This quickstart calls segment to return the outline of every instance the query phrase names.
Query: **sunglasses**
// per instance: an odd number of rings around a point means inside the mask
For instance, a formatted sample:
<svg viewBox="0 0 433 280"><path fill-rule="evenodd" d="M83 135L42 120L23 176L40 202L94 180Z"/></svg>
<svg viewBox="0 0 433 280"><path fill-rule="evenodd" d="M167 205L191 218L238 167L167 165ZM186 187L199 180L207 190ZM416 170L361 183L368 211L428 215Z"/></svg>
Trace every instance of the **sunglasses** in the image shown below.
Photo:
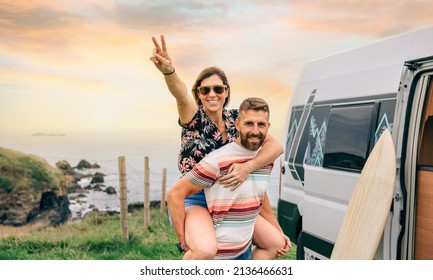
<svg viewBox="0 0 433 280"><path fill-rule="evenodd" d="M198 92L203 95L207 95L213 88L213 90L216 94L220 94L224 93L227 88L227 86L225 85L217 85L213 86L202 86L197 88Z"/></svg>

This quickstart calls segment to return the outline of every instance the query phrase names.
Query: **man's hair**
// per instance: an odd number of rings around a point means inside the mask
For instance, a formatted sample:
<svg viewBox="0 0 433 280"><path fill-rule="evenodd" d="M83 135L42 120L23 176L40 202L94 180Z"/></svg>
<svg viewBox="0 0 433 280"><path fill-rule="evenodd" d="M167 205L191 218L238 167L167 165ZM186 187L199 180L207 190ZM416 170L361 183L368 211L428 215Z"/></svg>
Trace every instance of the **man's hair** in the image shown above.
<svg viewBox="0 0 433 280"><path fill-rule="evenodd" d="M250 97L252 98L247 98L240 104L239 109L239 113L243 111L252 110L259 111L263 111L268 113L268 116L270 113L269 106L266 101L261 98L255 97Z"/></svg>
<svg viewBox="0 0 433 280"><path fill-rule="evenodd" d="M219 68L216 66L212 66L204 69L200 72L197 78L192 87L191 91L195 101L197 105L201 106L201 101L199 98L198 88L201 86L201 82L205 79L210 77L214 75L216 75L222 80L223 84L227 86L228 95L223 106L224 108L229 103L230 99L230 87L227 76L226 75L223 70Z"/></svg>

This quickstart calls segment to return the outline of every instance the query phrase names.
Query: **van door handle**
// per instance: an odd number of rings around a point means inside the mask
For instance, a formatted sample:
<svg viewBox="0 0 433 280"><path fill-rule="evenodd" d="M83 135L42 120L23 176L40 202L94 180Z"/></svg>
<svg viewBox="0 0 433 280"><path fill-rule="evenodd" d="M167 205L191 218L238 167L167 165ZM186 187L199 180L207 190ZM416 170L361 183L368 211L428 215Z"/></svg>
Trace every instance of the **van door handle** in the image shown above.
<svg viewBox="0 0 433 280"><path fill-rule="evenodd" d="M286 167L282 166L281 171L284 176L285 173L285 168Z"/></svg>

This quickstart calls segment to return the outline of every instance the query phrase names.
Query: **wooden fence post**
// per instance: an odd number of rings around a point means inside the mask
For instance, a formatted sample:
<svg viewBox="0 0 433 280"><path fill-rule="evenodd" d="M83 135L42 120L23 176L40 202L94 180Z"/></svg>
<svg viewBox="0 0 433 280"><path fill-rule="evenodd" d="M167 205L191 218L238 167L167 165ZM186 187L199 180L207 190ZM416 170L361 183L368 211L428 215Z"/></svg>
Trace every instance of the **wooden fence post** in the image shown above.
<svg viewBox="0 0 433 280"><path fill-rule="evenodd" d="M145 171L144 190L144 203L143 207L144 211L144 229L146 230L149 228L150 224L150 175L149 162L149 158L145 156L144 167Z"/></svg>
<svg viewBox="0 0 433 280"><path fill-rule="evenodd" d="M166 193L166 189L167 173L167 168L163 168L162 183L161 197L160 208L161 213L163 213L165 212L166 204L165 197Z"/></svg>
<svg viewBox="0 0 433 280"><path fill-rule="evenodd" d="M120 216L121 234L123 239L127 241L128 241L128 214L127 193L127 189L126 170L125 157L121 155L118 159L119 184L120 198Z"/></svg>

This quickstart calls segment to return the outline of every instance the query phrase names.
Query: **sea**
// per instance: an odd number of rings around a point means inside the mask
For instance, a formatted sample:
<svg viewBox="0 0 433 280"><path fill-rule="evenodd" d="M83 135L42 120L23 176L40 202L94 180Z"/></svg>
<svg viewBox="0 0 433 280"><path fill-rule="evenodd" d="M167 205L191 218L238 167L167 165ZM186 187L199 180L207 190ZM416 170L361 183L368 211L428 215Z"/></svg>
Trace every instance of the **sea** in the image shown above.
<svg viewBox="0 0 433 280"><path fill-rule="evenodd" d="M166 191L181 177L177 165L177 161L180 144L180 132L176 135L165 135L152 131L80 131L61 133L18 131L0 131L0 147L6 148L38 156L46 160L50 165L55 166L56 162L66 160L73 167L77 166L80 160L85 160L92 164L96 163L101 167L97 169L88 169L82 172L93 174L99 171L105 175L103 184L107 187L112 185L118 193L109 195L105 192L91 190L83 196L77 199L77 194L70 194L71 202L70 206L73 218L79 217L96 208L101 211L119 211L120 207L119 196L119 177L118 165L119 157L125 157L126 165L128 203L138 203L144 201L144 173L145 158L148 158L150 174L150 200L160 201L162 199L163 169L167 169L166 184ZM277 207L279 176L279 160L277 160L273 170L267 191L272 207ZM90 184L91 177L87 177L78 182L83 188Z"/></svg>

